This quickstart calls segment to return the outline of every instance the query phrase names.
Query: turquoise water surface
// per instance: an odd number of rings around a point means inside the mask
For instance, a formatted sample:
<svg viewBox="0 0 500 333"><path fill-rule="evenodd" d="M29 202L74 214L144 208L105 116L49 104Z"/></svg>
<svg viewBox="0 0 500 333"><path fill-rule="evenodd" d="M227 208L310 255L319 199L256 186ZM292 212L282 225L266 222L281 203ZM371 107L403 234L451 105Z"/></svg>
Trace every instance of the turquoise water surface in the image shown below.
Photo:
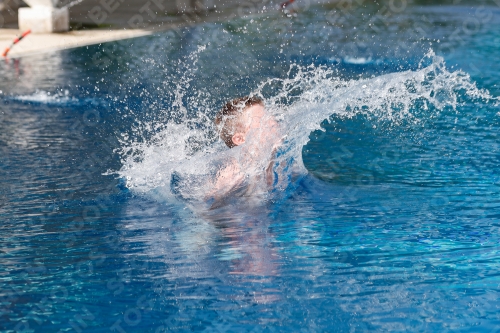
<svg viewBox="0 0 500 333"><path fill-rule="evenodd" d="M277 331L332 332L500 332L500 143L500 86L500 6L461 2L457 5L397 2L345 5L303 6L287 16L273 10L220 23L206 23L144 37L5 61L0 64L0 246L0 332L273 332ZM284 129L285 137L278 164L286 169L294 163L302 168L298 175L286 177L266 193L235 198L216 210L205 207L201 185L215 160L227 152L217 139L211 120L226 100L251 93L261 95Z"/></svg>

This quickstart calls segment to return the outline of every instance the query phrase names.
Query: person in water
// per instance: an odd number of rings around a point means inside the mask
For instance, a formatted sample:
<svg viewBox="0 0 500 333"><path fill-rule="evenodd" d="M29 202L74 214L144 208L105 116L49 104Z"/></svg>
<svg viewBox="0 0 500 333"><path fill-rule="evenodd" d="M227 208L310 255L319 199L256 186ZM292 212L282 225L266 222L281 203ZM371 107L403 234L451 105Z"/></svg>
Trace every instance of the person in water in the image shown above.
<svg viewBox="0 0 500 333"><path fill-rule="evenodd" d="M264 193L273 186L273 166L275 162L275 151L282 141L281 134L277 121L266 109L263 100L257 97L244 96L227 102L217 114L214 121L217 127L220 138L231 151L228 151L230 157L225 159L225 163L218 171L210 192L211 206L211 211L215 215L206 214L211 220L220 225L224 225L223 234L230 239L239 256L231 261L231 274L247 275L251 277L258 276L266 277L276 275L278 270L277 262L278 256L270 241L271 234L268 229L268 219L258 193ZM253 296L259 303L274 303L278 298L272 290L263 287L260 291L256 291ZM257 202L258 211L245 209L244 203L252 205L252 202ZM230 204L233 199L237 200L241 197L245 198L236 207L238 214L234 214L235 206ZM232 222L240 219L238 223L227 223L228 217Z"/></svg>
<svg viewBox="0 0 500 333"><path fill-rule="evenodd" d="M214 121L219 132L220 137L229 148L240 147L237 157L220 169L210 191L209 196L215 199L222 197L249 178L254 178L249 185L254 185L264 178L267 186L272 186L272 169L273 163L272 159L273 153L281 141L278 124L272 115L266 111L263 100L257 97L244 96L227 102L217 114Z"/></svg>
<svg viewBox="0 0 500 333"><path fill-rule="evenodd" d="M214 121L219 130L220 137L229 148L239 146L247 142L247 138L252 134L258 134L260 141L266 140L271 138L272 134L275 134L278 126L276 120L271 116L267 114L263 100L255 96L251 97L245 96L233 100L226 103L222 109L217 114ZM259 142L253 142L250 144L255 144ZM262 135L264 131L267 135Z"/></svg>

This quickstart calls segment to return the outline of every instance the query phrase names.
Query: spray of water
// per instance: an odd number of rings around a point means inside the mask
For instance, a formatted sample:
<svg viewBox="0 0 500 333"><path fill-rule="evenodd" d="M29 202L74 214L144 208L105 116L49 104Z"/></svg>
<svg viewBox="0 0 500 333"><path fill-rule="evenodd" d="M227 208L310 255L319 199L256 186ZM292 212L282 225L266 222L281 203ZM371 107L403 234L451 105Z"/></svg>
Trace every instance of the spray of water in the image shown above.
<svg viewBox="0 0 500 333"><path fill-rule="evenodd" d="M429 52L421 62L418 70L399 72L367 79L349 80L340 79L333 70L316 66L303 67L296 65L291 66L286 78L270 79L260 84L251 94L264 98L268 114L276 119L279 125L280 144L261 148L258 155L245 149L244 145L231 149L226 148L217 138L217 131L208 116L208 112L198 111L195 116L189 114L187 107L182 102L186 87L190 81L188 72L181 80L174 94L173 108L177 114L177 121L166 121L160 125L142 124L142 129L154 128L155 134L146 140L139 141L123 136L120 151L123 167L117 173L126 180L127 187L136 193L160 193L164 196L174 196L198 203L209 201L222 170L236 168L232 175L240 180L240 184L227 189L228 193L234 197L273 199L307 172L302 162L302 147L308 142L311 131L321 130L321 123L331 117L352 117L362 115L370 119L397 126L404 122L421 127L430 116L429 112L440 112L446 108L456 109L464 100L492 100L488 92L478 89L467 74L461 71L448 71L443 59ZM263 128L257 135L264 135L268 129ZM201 99L208 97L197 95Z"/></svg>

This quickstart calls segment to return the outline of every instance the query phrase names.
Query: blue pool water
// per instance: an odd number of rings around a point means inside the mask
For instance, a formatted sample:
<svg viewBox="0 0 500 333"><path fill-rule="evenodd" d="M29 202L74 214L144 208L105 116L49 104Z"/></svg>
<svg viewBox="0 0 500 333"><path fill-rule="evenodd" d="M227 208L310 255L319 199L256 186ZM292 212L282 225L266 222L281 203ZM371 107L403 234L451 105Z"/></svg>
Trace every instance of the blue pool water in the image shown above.
<svg viewBox="0 0 500 333"><path fill-rule="evenodd" d="M0 64L0 243L0 332L240 332L308 331L357 332L371 331L466 332L497 332L500 325L500 175L500 107L498 103L500 68L500 7L461 2L457 5L385 4L305 6L289 17L273 11L220 23L207 23L151 36L18 59ZM281 165L298 167L299 171L267 192L251 193L212 210L206 207L202 192L212 164L227 152L217 140L210 120L225 101L251 92L263 96L287 135L279 156Z"/></svg>

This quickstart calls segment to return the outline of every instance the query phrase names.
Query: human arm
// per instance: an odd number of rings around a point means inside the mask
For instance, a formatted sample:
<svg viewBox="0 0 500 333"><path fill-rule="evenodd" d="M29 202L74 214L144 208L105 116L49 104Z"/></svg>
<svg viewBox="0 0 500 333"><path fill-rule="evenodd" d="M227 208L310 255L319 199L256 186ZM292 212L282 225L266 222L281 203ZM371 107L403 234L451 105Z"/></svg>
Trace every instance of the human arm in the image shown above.
<svg viewBox="0 0 500 333"><path fill-rule="evenodd" d="M228 164L220 169L217 173L215 179L211 185L211 190L207 193L206 198L214 201L218 201L226 196L230 191L243 182L244 178L244 174L241 169L240 165L235 161L233 161Z"/></svg>

